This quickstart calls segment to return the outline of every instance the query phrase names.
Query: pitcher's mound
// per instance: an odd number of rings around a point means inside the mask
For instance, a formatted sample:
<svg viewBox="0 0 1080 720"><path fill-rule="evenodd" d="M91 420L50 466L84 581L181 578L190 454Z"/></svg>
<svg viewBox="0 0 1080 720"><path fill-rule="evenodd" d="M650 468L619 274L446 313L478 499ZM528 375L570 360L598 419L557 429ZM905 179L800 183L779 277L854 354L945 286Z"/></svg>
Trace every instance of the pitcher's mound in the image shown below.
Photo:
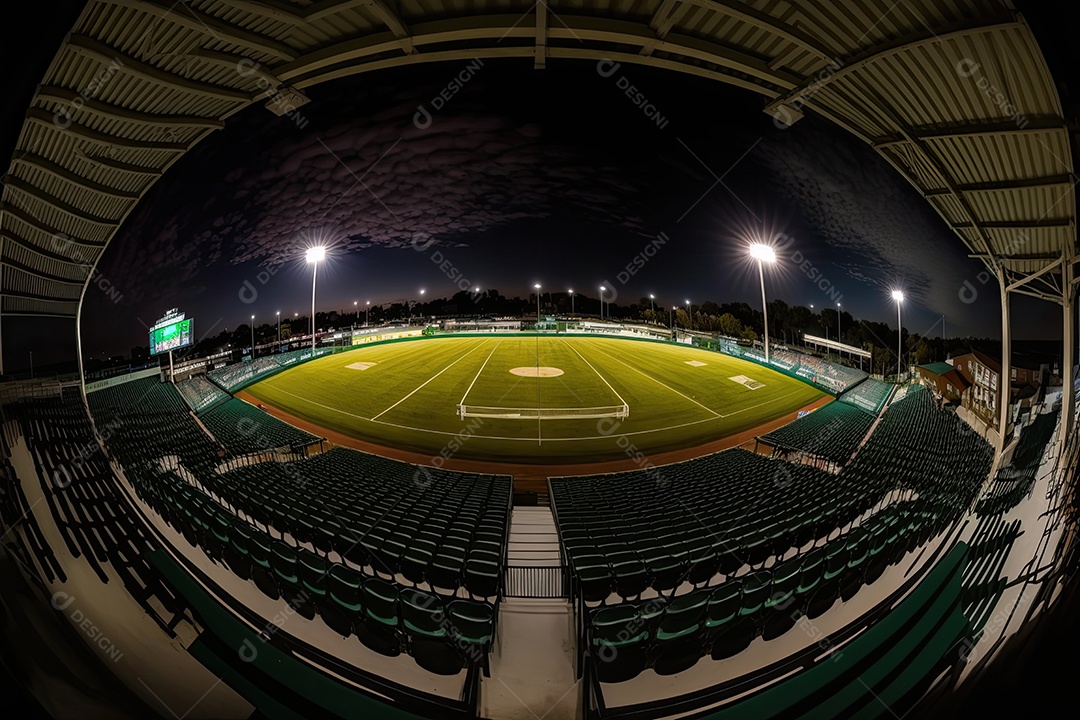
<svg viewBox="0 0 1080 720"><path fill-rule="evenodd" d="M538 367L534 366L512 368L509 372L512 374L523 377L555 377L564 374L563 370L558 368L542 366Z"/></svg>

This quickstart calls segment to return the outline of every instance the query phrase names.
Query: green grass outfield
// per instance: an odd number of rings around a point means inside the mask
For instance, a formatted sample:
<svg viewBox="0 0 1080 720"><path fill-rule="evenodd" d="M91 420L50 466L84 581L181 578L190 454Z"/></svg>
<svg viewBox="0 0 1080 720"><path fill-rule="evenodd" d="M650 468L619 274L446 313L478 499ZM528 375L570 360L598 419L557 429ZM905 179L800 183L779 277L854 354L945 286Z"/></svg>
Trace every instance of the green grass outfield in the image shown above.
<svg viewBox="0 0 1080 720"><path fill-rule="evenodd" d="M816 388L758 365L710 351L662 343L586 336L514 336L498 337L438 337L364 347L310 361L249 387L246 391L266 403L319 426L368 442L436 456L503 462L572 463L625 459L628 440L645 455L696 446L751 429L800 408L824 396ZM497 414L534 413L536 408L559 409L629 406L629 416L621 418L458 417L458 405L464 401L468 405L502 409ZM536 378L511 373L539 366L562 370L562 375ZM740 376L762 385L754 390L733 378ZM373 363L365 369L350 367L358 363Z"/></svg>

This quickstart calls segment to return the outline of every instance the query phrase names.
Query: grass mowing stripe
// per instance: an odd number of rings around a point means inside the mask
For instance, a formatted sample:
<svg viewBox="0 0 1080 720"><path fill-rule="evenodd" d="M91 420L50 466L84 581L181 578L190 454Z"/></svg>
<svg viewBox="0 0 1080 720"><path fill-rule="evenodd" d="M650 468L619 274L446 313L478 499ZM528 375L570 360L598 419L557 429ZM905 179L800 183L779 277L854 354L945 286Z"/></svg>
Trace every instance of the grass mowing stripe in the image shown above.
<svg viewBox="0 0 1080 720"><path fill-rule="evenodd" d="M491 357L502 343L502 340L500 339L480 367L462 398L459 404L463 405L469 393L472 389L480 375L483 371Z"/></svg>
<svg viewBox="0 0 1080 720"><path fill-rule="evenodd" d="M481 346L478 344L456 359L448 365L398 401L372 418L372 420L376 420L380 417L399 405L417 392L440 376L462 359L470 354Z"/></svg>
<svg viewBox="0 0 1080 720"><path fill-rule="evenodd" d="M626 405L626 401L622 397L611 385L581 353L574 345L574 341L570 341L567 346L575 352L604 383L618 399L620 404Z"/></svg>
<svg viewBox="0 0 1080 720"><path fill-rule="evenodd" d="M598 349L596 350L628 368L661 385L670 391L699 406L719 418L724 416L691 398L679 391L672 388L663 382L637 368L634 367L602 350Z"/></svg>

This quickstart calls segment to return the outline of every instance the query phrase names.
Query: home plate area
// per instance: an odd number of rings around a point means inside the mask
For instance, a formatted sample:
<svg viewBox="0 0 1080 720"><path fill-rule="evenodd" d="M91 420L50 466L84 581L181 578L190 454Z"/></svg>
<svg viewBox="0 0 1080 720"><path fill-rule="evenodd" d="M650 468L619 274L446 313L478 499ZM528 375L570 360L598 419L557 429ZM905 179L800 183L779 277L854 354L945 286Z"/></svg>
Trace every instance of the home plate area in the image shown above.
<svg viewBox="0 0 1080 720"><path fill-rule="evenodd" d="M347 369L360 370L366 370L378 363L372 362L356 362L347 366L346 365Z"/></svg>
<svg viewBox="0 0 1080 720"><path fill-rule="evenodd" d="M745 386L752 390L755 390L764 387L764 383L751 379L743 375L739 375L729 378L729 379Z"/></svg>

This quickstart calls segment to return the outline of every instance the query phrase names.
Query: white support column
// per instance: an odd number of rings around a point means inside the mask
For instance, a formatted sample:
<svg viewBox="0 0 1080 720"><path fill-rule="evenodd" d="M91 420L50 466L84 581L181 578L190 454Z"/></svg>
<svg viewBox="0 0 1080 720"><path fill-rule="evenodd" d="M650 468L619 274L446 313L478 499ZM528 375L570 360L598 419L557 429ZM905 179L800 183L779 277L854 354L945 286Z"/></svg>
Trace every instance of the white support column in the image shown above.
<svg viewBox="0 0 1080 720"><path fill-rule="evenodd" d="M998 428L999 438L997 450L999 455L1005 449L1008 432L1008 423L1010 411L1011 367L1011 331L1008 281L1003 263L998 266L997 271L1001 292L1002 326L1001 330L1002 340L1001 374L998 380L998 405L999 417Z"/></svg>
<svg viewBox="0 0 1080 720"><path fill-rule="evenodd" d="M1062 291L1063 311L1063 358L1061 375L1063 384L1062 401L1062 416L1059 428L1059 444L1061 455L1064 456L1067 442L1072 433L1074 414L1074 379L1073 368L1075 360L1073 347L1075 342L1073 308L1073 279L1074 271L1071 259L1066 258L1062 268L1063 276Z"/></svg>

